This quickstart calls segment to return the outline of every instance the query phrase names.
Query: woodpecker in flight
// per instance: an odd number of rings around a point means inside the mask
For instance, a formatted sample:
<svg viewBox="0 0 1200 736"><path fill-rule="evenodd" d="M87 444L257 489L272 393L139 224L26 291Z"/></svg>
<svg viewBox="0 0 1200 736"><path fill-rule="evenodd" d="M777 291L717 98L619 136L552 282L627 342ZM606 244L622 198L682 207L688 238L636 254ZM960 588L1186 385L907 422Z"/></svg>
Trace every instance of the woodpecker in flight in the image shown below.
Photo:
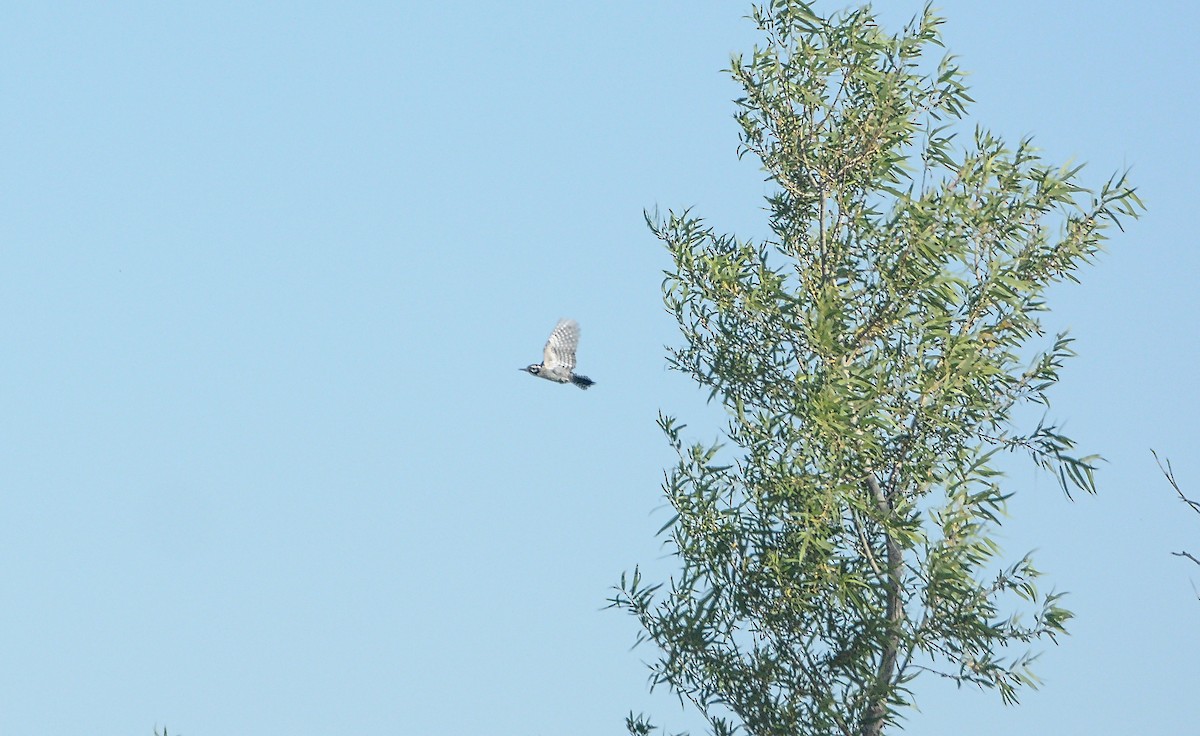
<svg viewBox="0 0 1200 736"><path fill-rule="evenodd" d="M544 362L519 369L537 377L560 383L572 383L582 389L587 389L595 383L585 376L574 373L576 362L576 352L580 335L579 323L569 319L562 319L555 326L544 348Z"/></svg>

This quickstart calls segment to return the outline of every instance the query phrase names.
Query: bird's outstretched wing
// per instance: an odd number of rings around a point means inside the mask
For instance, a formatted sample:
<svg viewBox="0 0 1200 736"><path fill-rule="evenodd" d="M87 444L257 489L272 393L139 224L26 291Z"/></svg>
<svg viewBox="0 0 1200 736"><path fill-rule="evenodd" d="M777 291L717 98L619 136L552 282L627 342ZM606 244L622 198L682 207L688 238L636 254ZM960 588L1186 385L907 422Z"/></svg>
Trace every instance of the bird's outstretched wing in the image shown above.
<svg viewBox="0 0 1200 736"><path fill-rule="evenodd" d="M580 329L578 323L569 319L564 319L559 321L549 337L544 349L544 365L547 369L564 368L573 372L576 364L576 351L580 335Z"/></svg>

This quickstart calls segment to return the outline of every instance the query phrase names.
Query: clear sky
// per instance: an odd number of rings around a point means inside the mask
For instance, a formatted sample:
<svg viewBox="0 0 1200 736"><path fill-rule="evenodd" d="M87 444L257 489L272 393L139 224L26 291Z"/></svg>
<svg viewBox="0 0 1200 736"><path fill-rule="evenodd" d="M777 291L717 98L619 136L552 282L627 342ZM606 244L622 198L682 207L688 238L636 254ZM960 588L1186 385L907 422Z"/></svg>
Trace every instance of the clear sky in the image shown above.
<svg viewBox="0 0 1200 736"><path fill-rule="evenodd" d="M642 208L692 206L720 229L755 238L765 233L758 165L737 159L727 55L755 42L744 3L647 2L582 3L49 3L9 0L0 11L0 412L0 734L149 734L156 725L185 736L248 734L614 735L627 711L647 711L668 728L694 727L697 719L662 691L649 695L633 620L602 608L621 572L639 564L668 571L655 531L665 519L658 483L672 456L654 424L660 407L681 417L697 440L715 439L720 418L684 376L665 371L662 346L677 339L658 292L665 255L642 223ZM1149 210L1076 285L1054 290L1049 326L1071 328L1080 356L1066 369L1051 412L1086 449L1105 455L1098 496L1067 502L1048 477L1018 473L1004 545L1014 557L1036 546L1048 586L1069 592L1073 635L1041 657L1044 688L1005 708L996 695L922 680L913 733L1188 734L1200 719L1200 569L1168 552L1200 548L1200 517L1188 513L1156 471L1149 447L1173 458L1181 481L1200 498L1196 238L1198 11L1193 4L943 0L946 44L972 73L973 117L1010 139L1033 133L1050 158L1088 161L1091 182L1129 166ZM599 382L588 392L535 380L515 369L537 360L549 329L564 315L581 321L580 370ZM922 2L879 2L893 27L920 10Z"/></svg>

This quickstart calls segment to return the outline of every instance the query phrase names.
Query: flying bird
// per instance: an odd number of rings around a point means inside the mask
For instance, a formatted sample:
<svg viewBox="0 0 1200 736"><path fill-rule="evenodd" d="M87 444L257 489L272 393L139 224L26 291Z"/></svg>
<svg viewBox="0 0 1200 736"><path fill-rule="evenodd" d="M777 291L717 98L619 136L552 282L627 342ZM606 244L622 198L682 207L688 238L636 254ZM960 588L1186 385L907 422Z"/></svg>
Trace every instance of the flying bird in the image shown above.
<svg viewBox="0 0 1200 736"><path fill-rule="evenodd" d="M585 376L574 373L576 362L576 352L580 335L580 327L574 320L562 319L555 326L544 348L543 362L519 369L537 377L560 383L572 383L582 389L587 389L595 383Z"/></svg>

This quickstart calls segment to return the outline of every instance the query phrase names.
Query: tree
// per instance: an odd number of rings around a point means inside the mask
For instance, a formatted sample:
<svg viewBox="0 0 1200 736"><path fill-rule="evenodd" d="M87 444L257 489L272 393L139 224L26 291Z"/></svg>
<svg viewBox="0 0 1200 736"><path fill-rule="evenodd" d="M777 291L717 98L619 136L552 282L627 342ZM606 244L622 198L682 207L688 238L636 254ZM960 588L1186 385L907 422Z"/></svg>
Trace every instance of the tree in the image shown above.
<svg viewBox="0 0 1200 736"><path fill-rule="evenodd" d="M1078 183L1081 168L1049 165L1026 139L1012 146L980 127L964 140L955 129L971 100L953 56L930 62L942 21L927 8L897 35L882 32L868 6L822 18L808 2L778 0L751 12L764 41L748 58L733 56L730 72L745 92L736 102L741 154L756 156L774 187L766 202L771 235L759 244L719 233L689 211L646 218L674 262L663 283L665 305L678 320L684 344L669 351L668 364L699 382L729 413L724 445L684 441L682 423L661 413L659 424L680 458L662 486L674 513L661 532L681 569L666 582L649 583L638 568L623 577L610 603L637 618L641 641L657 645L650 686L665 685L700 709L714 734L880 734L912 703L911 682L924 672L996 690L1005 703L1016 702L1021 686L1036 686L1028 646L1061 635L1071 614L1036 585L1039 573L1028 555L1005 564L993 535L1010 497L993 462L1000 451L1018 451L1055 475L1064 491L1094 491L1095 456L1079 456L1072 441L1045 420L1021 432L1013 414L1021 406L1043 404L1071 350L1069 337L1060 334L1035 354L1047 286L1070 278L1098 253L1108 229L1139 213L1143 205L1121 175L1092 191ZM630 714L629 733L648 734L655 726Z"/></svg>

